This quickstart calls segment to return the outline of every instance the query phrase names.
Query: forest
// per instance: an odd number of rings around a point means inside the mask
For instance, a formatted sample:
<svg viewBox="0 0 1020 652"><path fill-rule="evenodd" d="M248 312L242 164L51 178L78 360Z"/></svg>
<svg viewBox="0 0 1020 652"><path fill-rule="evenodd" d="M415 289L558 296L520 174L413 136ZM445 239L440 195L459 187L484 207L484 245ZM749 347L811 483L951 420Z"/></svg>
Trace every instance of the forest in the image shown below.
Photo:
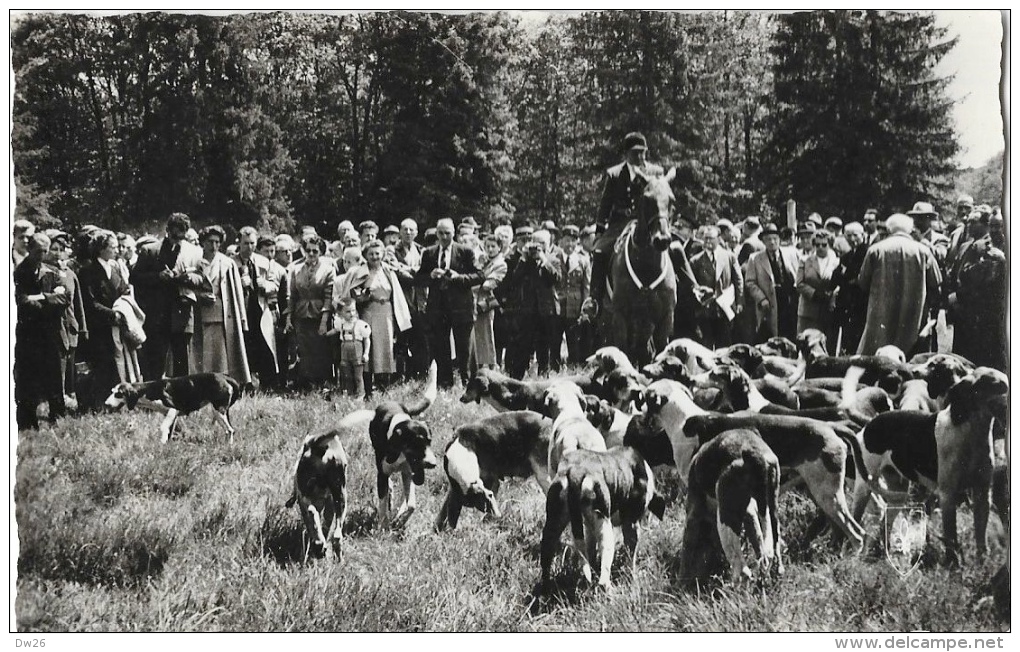
<svg viewBox="0 0 1020 652"><path fill-rule="evenodd" d="M620 160L622 135L637 130L648 136L651 162L677 166L678 213L696 223L755 214L770 220L784 213L787 199L796 199L799 211L855 218L872 206L885 213L908 208L921 198L948 207L960 175L953 161L959 149L945 77L935 71L956 40L927 13L853 10L773 14L732 11L690 13L611 11L551 15L546 21L526 21L508 12L459 14L388 12L347 14L257 13L214 16L159 13L112 15L22 14L12 24L12 63L15 76L12 141L18 217L73 229L87 223L122 228L161 223L170 212L184 211L198 222L281 230L308 224L330 231L343 219L394 224L408 216L430 225L441 217L474 217L485 226L550 219L586 225L594 220L603 170Z"/></svg>

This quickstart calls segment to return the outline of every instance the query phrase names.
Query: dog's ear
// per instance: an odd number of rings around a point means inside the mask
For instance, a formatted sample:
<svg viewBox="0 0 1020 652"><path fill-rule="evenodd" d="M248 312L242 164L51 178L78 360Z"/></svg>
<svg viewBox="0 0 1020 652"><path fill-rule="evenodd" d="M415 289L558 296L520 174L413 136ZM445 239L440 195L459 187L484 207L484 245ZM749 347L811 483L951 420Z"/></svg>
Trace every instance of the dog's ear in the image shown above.
<svg viewBox="0 0 1020 652"><path fill-rule="evenodd" d="M582 405L587 415L595 415L599 413L600 407L600 399L594 395L584 394Z"/></svg>
<svg viewBox="0 0 1020 652"><path fill-rule="evenodd" d="M646 390L643 390L633 395L632 400L635 408L639 410L643 410L645 405L645 398Z"/></svg>
<svg viewBox="0 0 1020 652"><path fill-rule="evenodd" d="M657 517L660 521L664 519L664 515L666 506L665 500L663 496L657 492L654 492L652 497L648 505L648 510Z"/></svg>
<svg viewBox="0 0 1020 652"><path fill-rule="evenodd" d="M118 389L123 394L126 404L129 409L134 409L136 406L141 396L140 392L136 391L130 386L125 385Z"/></svg>
<svg viewBox="0 0 1020 652"><path fill-rule="evenodd" d="M965 422L970 416L976 407L975 402L975 381L973 375L968 375L962 379L950 388L948 394L948 403L950 411L950 417L953 424L959 425Z"/></svg>

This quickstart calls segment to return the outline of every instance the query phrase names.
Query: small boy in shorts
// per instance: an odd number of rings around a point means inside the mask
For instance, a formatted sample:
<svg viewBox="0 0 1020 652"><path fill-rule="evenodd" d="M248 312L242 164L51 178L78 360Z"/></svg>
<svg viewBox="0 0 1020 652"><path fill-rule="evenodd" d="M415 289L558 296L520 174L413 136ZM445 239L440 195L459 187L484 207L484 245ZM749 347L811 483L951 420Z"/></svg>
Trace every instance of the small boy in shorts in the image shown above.
<svg viewBox="0 0 1020 652"><path fill-rule="evenodd" d="M371 330L369 325L358 317L355 300L351 298L340 299L338 312L333 315L332 327L325 336L334 338L335 346L334 362L339 372L342 392L360 397L365 396L364 368L369 359Z"/></svg>

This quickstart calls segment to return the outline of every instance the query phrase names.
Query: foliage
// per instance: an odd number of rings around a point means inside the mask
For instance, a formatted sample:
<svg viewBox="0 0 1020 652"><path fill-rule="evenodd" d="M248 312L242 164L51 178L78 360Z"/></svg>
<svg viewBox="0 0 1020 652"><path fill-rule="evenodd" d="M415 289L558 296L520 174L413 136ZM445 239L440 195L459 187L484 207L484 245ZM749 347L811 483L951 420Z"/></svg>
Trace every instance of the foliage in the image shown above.
<svg viewBox="0 0 1020 652"><path fill-rule="evenodd" d="M987 204L991 206L1001 206L1003 202L1003 187L1004 153L1000 152L980 167L961 170L958 174L953 194L944 205L952 206L958 196L962 194L970 194L974 199L976 204Z"/></svg>
<svg viewBox="0 0 1020 652"><path fill-rule="evenodd" d="M776 15L773 109L768 117L770 138L764 153L768 172L765 189L775 205L792 196L810 213L860 215L868 206L877 206L884 213L908 210L916 200L936 198L948 189L958 144L952 127L951 102L945 90L950 78L936 76L936 65L955 43L930 14L854 10Z"/></svg>
<svg viewBox="0 0 1020 652"><path fill-rule="evenodd" d="M323 15L279 12L212 16L152 13L105 16L42 13L17 15L11 35L15 88L12 139L20 216L74 228L88 222L122 228L162 221L171 211L186 211L198 222L281 230L308 223L331 235L341 219L394 224L411 215L428 226L441 216L472 216L485 225L550 219L586 224L594 218L604 169L619 161L622 135L636 129L648 135L651 161L678 167L678 211L697 222L779 211L789 194L815 211L844 212L881 202L898 207L945 192L956 140L949 126L946 80L933 76L934 65L953 44L926 13L818 12L780 16L738 11L698 12L612 11L550 16L541 26L501 12L458 14L391 12Z"/></svg>

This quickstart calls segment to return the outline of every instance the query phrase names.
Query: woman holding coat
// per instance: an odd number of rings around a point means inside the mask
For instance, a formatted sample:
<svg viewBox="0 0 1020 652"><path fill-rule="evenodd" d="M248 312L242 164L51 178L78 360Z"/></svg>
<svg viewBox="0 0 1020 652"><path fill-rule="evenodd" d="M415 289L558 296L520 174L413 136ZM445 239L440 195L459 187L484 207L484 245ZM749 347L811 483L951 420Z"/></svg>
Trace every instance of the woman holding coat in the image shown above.
<svg viewBox="0 0 1020 652"><path fill-rule="evenodd" d="M375 387L384 388L396 371L394 348L397 333L411 328L410 312L396 273L382 262L387 249L381 240L372 240L365 244L362 250L365 264L348 270L338 289L346 296L334 297L334 306L342 299L348 297L354 298L357 304L359 317L371 327L370 357L365 370L366 397L371 396Z"/></svg>

